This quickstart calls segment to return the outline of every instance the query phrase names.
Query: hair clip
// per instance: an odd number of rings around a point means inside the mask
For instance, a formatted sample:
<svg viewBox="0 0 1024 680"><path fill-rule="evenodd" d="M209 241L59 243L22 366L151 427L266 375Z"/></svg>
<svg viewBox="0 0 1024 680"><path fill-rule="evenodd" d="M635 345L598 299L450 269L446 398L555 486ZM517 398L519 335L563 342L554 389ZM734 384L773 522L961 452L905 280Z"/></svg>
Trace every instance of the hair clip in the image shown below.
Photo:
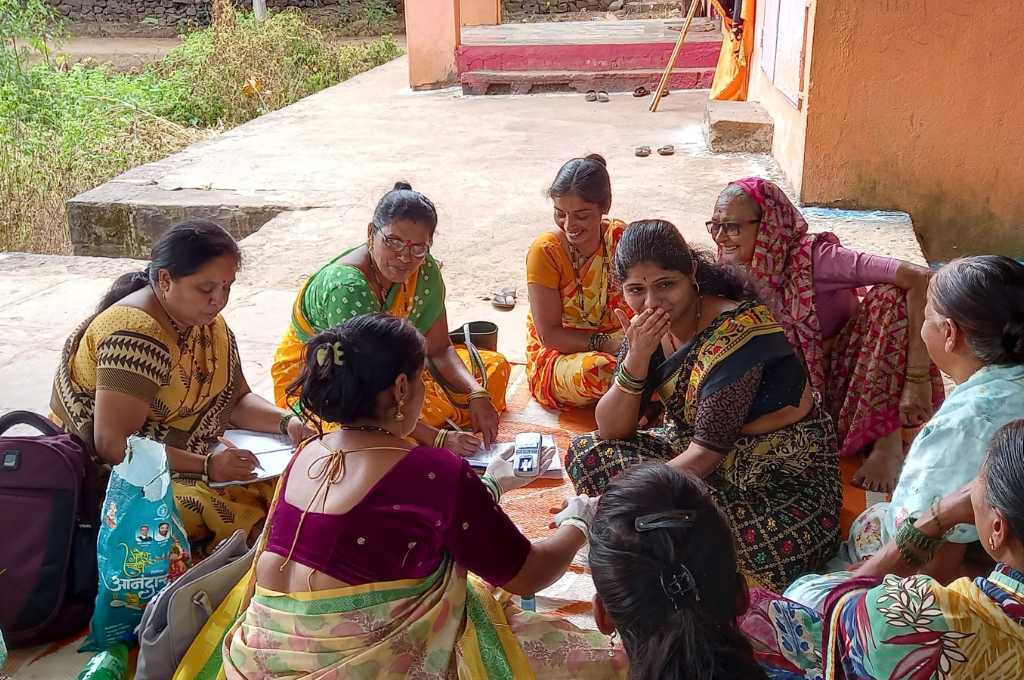
<svg viewBox="0 0 1024 680"><path fill-rule="evenodd" d="M658 529L673 528L687 528L693 525L695 521L696 512L691 510L674 510L644 515L636 518L634 522L634 527L636 531L641 533Z"/></svg>
<svg viewBox="0 0 1024 680"><path fill-rule="evenodd" d="M675 572L668 575L666 580L666 572L660 573L660 581L663 590L671 602L674 610L678 612L684 603L684 599L691 594L698 603L701 599L697 584L691 572L684 564L680 564Z"/></svg>
<svg viewBox="0 0 1024 680"><path fill-rule="evenodd" d="M324 344L317 348L315 357L317 365L321 367L327 366L329 358L333 352L333 361L334 365L339 367L343 365L344 353L340 341L336 341L330 345Z"/></svg>

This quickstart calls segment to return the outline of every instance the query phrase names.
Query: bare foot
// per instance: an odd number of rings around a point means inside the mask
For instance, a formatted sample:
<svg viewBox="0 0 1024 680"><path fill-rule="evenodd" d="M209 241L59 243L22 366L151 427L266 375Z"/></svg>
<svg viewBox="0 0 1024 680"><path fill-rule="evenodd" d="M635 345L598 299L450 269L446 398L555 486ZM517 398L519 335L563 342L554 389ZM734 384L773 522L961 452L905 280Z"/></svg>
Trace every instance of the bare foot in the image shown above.
<svg viewBox="0 0 1024 680"><path fill-rule="evenodd" d="M896 431L876 441L871 452L853 478L853 484L866 490L884 493L892 493L898 480L904 460L903 448L900 431Z"/></svg>

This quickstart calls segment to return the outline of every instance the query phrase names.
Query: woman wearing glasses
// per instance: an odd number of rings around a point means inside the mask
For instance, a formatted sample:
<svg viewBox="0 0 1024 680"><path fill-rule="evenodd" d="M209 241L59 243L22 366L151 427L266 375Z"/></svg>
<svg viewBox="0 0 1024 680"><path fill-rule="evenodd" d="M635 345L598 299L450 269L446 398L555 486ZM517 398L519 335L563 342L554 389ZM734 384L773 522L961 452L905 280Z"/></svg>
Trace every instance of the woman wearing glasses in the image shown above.
<svg viewBox="0 0 1024 680"><path fill-rule="evenodd" d="M501 354L480 350L487 374L486 390L467 367L468 355L463 348L457 349L450 343L445 305L445 287L438 264L429 253L438 219L433 202L404 182L398 182L379 202L367 230L367 242L344 252L307 279L293 306L291 324L276 353L272 370L276 404L298 410L299 392L288 393L301 371L303 346L312 336L358 315L383 311L408 320L427 337L427 355L434 369L461 394L454 397L463 403L455 405L450 395L429 373L425 374L426 396L421 421L412 434L421 443L450 449L461 454L470 454L482 444L489 446L496 438L499 412L505 410L505 395L511 367ZM442 427L448 420L475 433L448 431Z"/></svg>
<svg viewBox="0 0 1024 680"><path fill-rule="evenodd" d="M718 262L743 266L764 286L760 293L785 328L789 340L803 356L813 387L822 395L836 423L841 455L869 454L853 481L869 490L891 492L899 476L904 456L900 427L915 428L925 424L942 401L944 392L941 376L929 357L921 335L930 271L905 261L845 249L832 233L808 234L808 226L802 215L778 186L762 178L747 178L729 184L721 194L707 227L718 247Z"/></svg>

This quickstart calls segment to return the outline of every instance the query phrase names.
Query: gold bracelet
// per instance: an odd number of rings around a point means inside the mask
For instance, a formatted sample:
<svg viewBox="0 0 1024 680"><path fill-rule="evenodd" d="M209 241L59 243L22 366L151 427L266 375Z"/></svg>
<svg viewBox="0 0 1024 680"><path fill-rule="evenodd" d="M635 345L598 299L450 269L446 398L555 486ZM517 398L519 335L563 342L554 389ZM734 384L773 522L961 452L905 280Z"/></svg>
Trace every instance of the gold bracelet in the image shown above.
<svg viewBox="0 0 1024 680"><path fill-rule="evenodd" d="M916 383L922 383L931 382L931 375L930 371L922 372L917 372L908 370L905 377L907 382Z"/></svg>
<svg viewBox="0 0 1024 680"><path fill-rule="evenodd" d="M204 459L202 477L203 475L203 481L208 484L210 482L209 467L212 456L212 454L207 454Z"/></svg>
<svg viewBox="0 0 1024 680"><path fill-rule="evenodd" d="M466 401L473 401L473 400L485 398L489 400L491 399L491 395L487 390L483 389L478 389L471 392L468 396Z"/></svg>
<svg viewBox="0 0 1024 680"><path fill-rule="evenodd" d="M434 441L434 448L443 448L448 434L448 430L443 429L439 429Z"/></svg>

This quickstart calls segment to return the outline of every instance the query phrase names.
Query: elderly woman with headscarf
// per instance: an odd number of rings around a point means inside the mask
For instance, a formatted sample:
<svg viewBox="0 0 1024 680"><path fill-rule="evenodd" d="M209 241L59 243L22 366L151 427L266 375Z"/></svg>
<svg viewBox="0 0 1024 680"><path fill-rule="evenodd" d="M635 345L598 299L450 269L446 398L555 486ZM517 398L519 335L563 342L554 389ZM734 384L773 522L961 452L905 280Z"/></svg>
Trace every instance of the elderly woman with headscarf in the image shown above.
<svg viewBox="0 0 1024 680"><path fill-rule="evenodd" d="M868 490L892 492L900 473L904 452L900 429L923 426L945 395L940 374L931 362L920 335L930 271L903 260L859 252L842 246L832 233L809 234L806 219L777 185L760 178L747 178L729 184L721 193L707 227L718 248L718 262L743 266L762 286L761 294L785 329L788 338L804 359L813 387L822 395L835 421L842 456L868 452L867 459L853 480Z"/></svg>

